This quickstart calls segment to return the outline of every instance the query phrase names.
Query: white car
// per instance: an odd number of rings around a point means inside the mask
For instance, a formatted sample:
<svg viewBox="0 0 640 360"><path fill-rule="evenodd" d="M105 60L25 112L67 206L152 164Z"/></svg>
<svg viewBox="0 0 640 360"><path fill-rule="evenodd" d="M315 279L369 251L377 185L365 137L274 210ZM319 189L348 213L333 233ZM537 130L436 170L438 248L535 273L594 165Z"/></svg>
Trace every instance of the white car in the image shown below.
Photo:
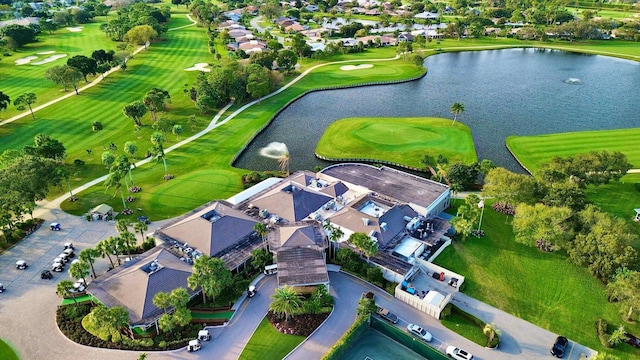
<svg viewBox="0 0 640 360"><path fill-rule="evenodd" d="M427 342L430 342L432 339L432 335L427 331L423 328L417 325L413 324L410 324L407 326L407 330L414 335L415 335Z"/></svg>
<svg viewBox="0 0 640 360"><path fill-rule="evenodd" d="M461 360L472 360L474 356L470 353L454 346L448 346L446 350L446 354L450 357L454 359Z"/></svg>

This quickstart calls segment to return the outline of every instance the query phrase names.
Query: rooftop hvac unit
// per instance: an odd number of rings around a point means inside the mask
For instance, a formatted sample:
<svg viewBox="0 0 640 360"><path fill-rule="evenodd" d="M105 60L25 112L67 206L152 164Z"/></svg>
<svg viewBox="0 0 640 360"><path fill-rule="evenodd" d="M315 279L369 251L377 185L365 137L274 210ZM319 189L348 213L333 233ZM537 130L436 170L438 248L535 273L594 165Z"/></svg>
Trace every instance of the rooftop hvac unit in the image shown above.
<svg viewBox="0 0 640 360"><path fill-rule="evenodd" d="M364 225L369 225L370 223L369 219L367 218L362 218Z"/></svg>
<svg viewBox="0 0 640 360"><path fill-rule="evenodd" d="M267 209L261 209L259 212L260 217L265 218L267 218L269 215L269 213Z"/></svg>
<svg viewBox="0 0 640 360"><path fill-rule="evenodd" d="M384 231L386 231L388 226L386 222L382 222L380 225L380 228Z"/></svg>
<svg viewBox="0 0 640 360"><path fill-rule="evenodd" d="M319 221L323 220L322 219L322 215L321 214L316 212L314 215L314 220Z"/></svg>
<svg viewBox="0 0 640 360"><path fill-rule="evenodd" d="M412 219L412 217L408 216L404 216L403 219L405 221L410 222Z"/></svg>

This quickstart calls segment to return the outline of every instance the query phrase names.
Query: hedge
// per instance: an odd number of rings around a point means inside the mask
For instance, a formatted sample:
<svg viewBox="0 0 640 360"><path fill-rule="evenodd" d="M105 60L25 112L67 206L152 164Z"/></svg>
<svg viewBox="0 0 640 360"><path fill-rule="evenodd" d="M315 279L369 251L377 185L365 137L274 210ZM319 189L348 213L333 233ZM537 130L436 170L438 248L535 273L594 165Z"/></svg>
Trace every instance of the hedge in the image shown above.
<svg viewBox="0 0 640 360"><path fill-rule="evenodd" d="M596 329L598 338L600 342L603 346L607 348L611 348L613 346L610 342L610 336L608 333L608 323L603 319L598 319L596 322Z"/></svg>
<svg viewBox="0 0 640 360"><path fill-rule="evenodd" d="M340 359L345 352L351 345L355 341L361 336L364 331L368 328L370 320L370 316L359 316L353 324L345 333L342 338L335 343L332 347L322 358L322 360L329 360Z"/></svg>

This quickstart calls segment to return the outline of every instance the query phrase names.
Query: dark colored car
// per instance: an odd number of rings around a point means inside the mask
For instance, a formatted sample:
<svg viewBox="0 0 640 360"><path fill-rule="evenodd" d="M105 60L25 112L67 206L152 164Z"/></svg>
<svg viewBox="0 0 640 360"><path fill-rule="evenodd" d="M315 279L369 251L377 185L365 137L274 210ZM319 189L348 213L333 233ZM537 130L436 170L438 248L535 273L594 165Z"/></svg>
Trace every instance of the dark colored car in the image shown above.
<svg viewBox="0 0 640 360"><path fill-rule="evenodd" d="M564 355L568 344L568 340L567 338L562 336L558 336L556 339L554 344L550 352L554 356L558 358L562 358Z"/></svg>
<svg viewBox="0 0 640 360"><path fill-rule="evenodd" d="M43 270L41 273L41 279L51 279L53 278L53 274L48 270Z"/></svg>
<svg viewBox="0 0 640 360"><path fill-rule="evenodd" d="M149 217L146 216L140 216L136 219L140 222L148 225L149 224L152 222L147 218Z"/></svg>

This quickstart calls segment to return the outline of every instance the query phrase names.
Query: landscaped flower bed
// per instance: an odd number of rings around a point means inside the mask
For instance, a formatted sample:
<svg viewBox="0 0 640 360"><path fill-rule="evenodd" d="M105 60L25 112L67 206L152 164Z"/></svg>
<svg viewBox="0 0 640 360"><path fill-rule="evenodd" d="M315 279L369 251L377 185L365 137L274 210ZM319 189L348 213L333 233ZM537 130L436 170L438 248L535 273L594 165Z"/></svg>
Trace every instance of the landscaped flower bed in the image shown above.
<svg viewBox="0 0 640 360"><path fill-rule="evenodd" d="M284 316L274 314L271 310L267 314L268 319L277 330L285 334L301 335L307 337L317 328L323 323L330 313L312 314L302 314L293 316L291 320L287 323Z"/></svg>

